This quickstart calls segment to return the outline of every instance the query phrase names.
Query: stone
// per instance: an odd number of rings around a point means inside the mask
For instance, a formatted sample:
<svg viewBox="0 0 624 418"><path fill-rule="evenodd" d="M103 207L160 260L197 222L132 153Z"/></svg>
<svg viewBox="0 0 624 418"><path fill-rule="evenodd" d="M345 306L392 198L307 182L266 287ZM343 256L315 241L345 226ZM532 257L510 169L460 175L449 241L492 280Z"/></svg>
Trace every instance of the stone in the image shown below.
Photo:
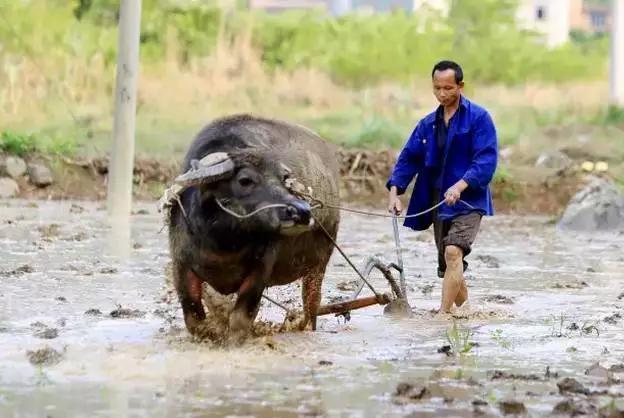
<svg viewBox="0 0 624 418"><path fill-rule="evenodd" d="M37 163L33 163L28 165L28 172L30 179L31 183L38 187L47 187L53 183L53 177L51 172L48 167L42 164Z"/></svg>
<svg viewBox="0 0 624 418"><path fill-rule="evenodd" d="M558 223L560 229L591 232L598 231L611 231L620 229L624 229L624 195L621 193L613 182L600 178L594 178L589 184L575 195L570 201Z"/></svg>
<svg viewBox="0 0 624 418"><path fill-rule="evenodd" d="M556 151L551 151L542 153L537 159L534 166L539 167L559 170L564 169L572 165L573 162L571 158L563 152L555 150Z"/></svg>
<svg viewBox="0 0 624 418"><path fill-rule="evenodd" d="M17 183L11 178L7 177L2 177L0 180L0 198L15 197L19 192L19 187Z"/></svg>
<svg viewBox="0 0 624 418"><path fill-rule="evenodd" d="M26 173L27 169L26 164L24 160L18 157L14 156L8 156L5 160L3 166L3 170L7 175L16 180L22 177Z"/></svg>

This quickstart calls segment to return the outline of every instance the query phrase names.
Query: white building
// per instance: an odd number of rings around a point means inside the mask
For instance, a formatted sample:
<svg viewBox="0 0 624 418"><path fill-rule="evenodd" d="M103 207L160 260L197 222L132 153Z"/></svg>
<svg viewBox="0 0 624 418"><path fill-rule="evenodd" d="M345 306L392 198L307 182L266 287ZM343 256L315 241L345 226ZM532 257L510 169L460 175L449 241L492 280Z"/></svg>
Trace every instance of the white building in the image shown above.
<svg viewBox="0 0 624 418"><path fill-rule="evenodd" d="M565 43L569 40L571 7L570 0L524 0L520 2L517 12L517 18L518 22L521 27L539 32L544 34L546 44L551 47L555 47Z"/></svg>

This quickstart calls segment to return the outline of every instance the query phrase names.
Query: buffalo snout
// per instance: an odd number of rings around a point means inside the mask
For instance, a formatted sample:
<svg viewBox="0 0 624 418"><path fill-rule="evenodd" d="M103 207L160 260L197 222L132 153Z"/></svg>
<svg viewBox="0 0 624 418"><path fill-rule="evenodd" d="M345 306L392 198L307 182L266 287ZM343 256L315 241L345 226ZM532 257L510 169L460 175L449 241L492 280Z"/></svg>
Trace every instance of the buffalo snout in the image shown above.
<svg viewBox="0 0 624 418"><path fill-rule="evenodd" d="M310 226L312 217L310 204L308 202L301 200L293 200L288 202L286 206L282 211L280 215L280 218L282 225L288 227L289 225L296 226Z"/></svg>

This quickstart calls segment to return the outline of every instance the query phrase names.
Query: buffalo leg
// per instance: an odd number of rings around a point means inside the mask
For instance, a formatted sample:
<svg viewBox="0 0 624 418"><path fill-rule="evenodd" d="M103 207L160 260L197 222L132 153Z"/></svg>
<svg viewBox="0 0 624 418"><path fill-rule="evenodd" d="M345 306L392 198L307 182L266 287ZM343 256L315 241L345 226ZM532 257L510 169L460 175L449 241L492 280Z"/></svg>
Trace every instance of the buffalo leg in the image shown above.
<svg viewBox="0 0 624 418"><path fill-rule="evenodd" d="M244 281L239 290L237 300L229 318L229 325L232 342L240 342L249 334L253 322L258 312L262 295L265 288L264 282L251 275Z"/></svg>
<svg viewBox="0 0 624 418"><path fill-rule="evenodd" d="M303 277L302 282L302 294L304 313L304 317L302 323L300 323L299 328L303 331L307 326L309 322L314 332L316 329L317 311L320 305L321 299L321 289L324 276L324 269L322 270L313 272Z"/></svg>
<svg viewBox="0 0 624 418"><path fill-rule="evenodd" d="M175 262L173 271L174 277L174 283L183 312L186 328L193 335L199 335L201 328L201 323L207 318L203 307L201 298L202 294L202 280L190 270L183 267Z"/></svg>

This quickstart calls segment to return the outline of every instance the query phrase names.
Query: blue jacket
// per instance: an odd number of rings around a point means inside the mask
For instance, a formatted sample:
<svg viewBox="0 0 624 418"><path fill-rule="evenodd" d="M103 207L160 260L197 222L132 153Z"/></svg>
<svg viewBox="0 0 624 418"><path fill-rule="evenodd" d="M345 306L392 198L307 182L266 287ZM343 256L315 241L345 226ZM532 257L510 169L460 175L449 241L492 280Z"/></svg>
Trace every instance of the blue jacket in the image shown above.
<svg viewBox="0 0 624 418"><path fill-rule="evenodd" d="M438 208L438 216L442 219L450 219L473 210L489 216L494 214L492 199L489 184L492 179L497 166L498 150L496 129L490 115L486 110L462 96L460 102L460 106L450 125L443 155L439 155L435 132L436 111L432 112L418 123L400 154L393 171L386 185L388 189L396 185L399 194L403 194L415 175L416 180L406 215L424 211L442 200L445 191L462 178L469 186L461 195L461 199L470 204L472 209L458 201L454 206L444 204ZM405 219L404 226L417 230L425 230L432 224L433 216L430 212L421 216ZM433 196L435 177L439 163L441 162L442 189L439 196Z"/></svg>

